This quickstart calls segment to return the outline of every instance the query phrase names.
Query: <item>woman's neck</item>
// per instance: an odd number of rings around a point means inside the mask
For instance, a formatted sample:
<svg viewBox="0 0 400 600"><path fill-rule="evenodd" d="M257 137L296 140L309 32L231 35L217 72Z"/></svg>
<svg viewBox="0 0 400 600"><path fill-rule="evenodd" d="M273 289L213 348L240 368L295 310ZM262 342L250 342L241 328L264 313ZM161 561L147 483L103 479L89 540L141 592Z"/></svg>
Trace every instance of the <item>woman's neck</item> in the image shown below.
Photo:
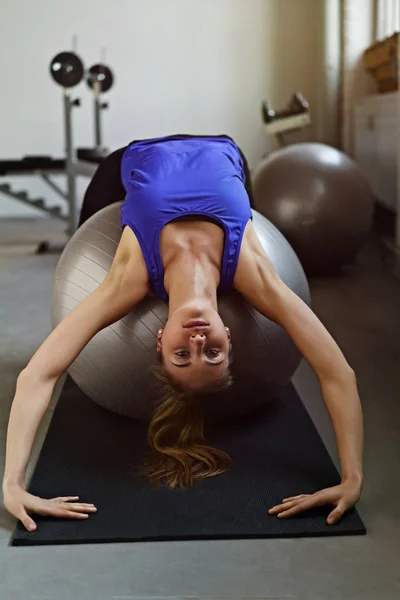
<svg viewBox="0 0 400 600"><path fill-rule="evenodd" d="M199 301L199 306L203 304L211 307L217 311L217 288L219 284L220 275L218 265L213 264L209 257L204 254L194 254L186 249L176 255L173 261L170 262L164 273L164 285L169 297L169 313L175 312L184 306L195 301Z"/></svg>

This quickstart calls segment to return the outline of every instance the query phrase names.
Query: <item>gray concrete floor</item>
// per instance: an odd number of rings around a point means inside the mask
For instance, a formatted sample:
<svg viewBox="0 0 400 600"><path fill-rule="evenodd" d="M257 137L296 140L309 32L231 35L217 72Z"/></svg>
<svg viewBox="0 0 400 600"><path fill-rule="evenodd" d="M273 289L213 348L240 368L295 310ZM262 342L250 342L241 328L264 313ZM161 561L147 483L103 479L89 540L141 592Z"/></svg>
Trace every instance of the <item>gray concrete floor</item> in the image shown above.
<svg viewBox="0 0 400 600"><path fill-rule="evenodd" d="M9 547L10 536L15 521L0 507L0 596L1 600L58 599L101 600L139 598L276 598L314 600L394 600L400 598L400 377L400 282L392 278L380 263L376 243L372 239L356 266L337 278L312 281L314 309L338 341L357 373L364 410L366 430L365 485L359 509L368 529L367 537L122 544L17 548ZM62 227L49 222L3 222L0 226L0 475L3 471L6 424L17 375L49 331L49 290L58 255L33 255L36 242L44 238L57 242L63 242ZM295 377L296 386L335 462L337 458L332 430L320 394L315 376L307 365L303 364ZM37 439L32 464L36 458L51 415L51 408Z"/></svg>

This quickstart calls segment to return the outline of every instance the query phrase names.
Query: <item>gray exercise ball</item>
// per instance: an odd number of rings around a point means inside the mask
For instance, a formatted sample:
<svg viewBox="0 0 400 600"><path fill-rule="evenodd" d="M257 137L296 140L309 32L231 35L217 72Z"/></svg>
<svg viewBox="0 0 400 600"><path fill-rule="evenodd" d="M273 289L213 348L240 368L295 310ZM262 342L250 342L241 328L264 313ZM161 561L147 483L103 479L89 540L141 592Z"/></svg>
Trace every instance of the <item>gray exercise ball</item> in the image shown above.
<svg viewBox="0 0 400 600"><path fill-rule="evenodd" d="M150 294L124 318L100 332L90 341L70 367L69 374L85 394L103 407L119 414L139 419L148 419L160 397L159 385L151 370L156 360L156 335L167 319L168 311L167 303ZM233 346L232 372L236 385L207 402L206 413L217 416L242 414L257 408L278 392L281 387L290 381L301 359L298 351L284 330L246 304L237 292L219 298L219 309L224 322L231 329ZM120 202L101 210L82 225L67 244L59 260L52 289L51 310L53 328L79 303L89 296L104 279L109 270L121 236L120 217ZM309 288L302 268L293 250L277 229L258 213L253 212L254 226L264 248L282 278L304 301L309 302Z"/></svg>
<svg viewBox="0 0 400 600"><path fill-rule="evenodd" d="M330 146L314 143L298 143L272 153L261 164L254 174L253 183L254 204L256 209L276 226L283 234L292 246L308 274L325 274L351 262L363 244L372 224L373 210L372 192L363 174L357 164L345 154Z"/></svg>

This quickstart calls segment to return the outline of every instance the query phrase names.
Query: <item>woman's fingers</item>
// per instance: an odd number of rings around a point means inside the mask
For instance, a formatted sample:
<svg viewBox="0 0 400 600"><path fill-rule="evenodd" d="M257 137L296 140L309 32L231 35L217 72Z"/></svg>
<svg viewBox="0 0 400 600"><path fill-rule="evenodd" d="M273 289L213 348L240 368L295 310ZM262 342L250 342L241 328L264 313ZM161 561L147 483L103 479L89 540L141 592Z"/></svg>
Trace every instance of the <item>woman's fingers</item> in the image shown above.
<svg viewBox="0 0 400 600"><path fill-rule="evenodd" d="M66 502L75 501L79 500L79 496L67 496L65 497L60 497L52 499L52 501L57 502Z"/></svg>
<svg viewBox="0 0 400 600"><path fill-rule="evenodd" d="M329 515L327 519L327 524L333 524L338 522L342 517L344 513L356 503L359 497L359 489L353 489L347 485L342 484L321 490L311 495L300 495L284 499L281 504L273 507L267 512L272 515L276 515L280 518L287 518L315 507L319 507L327 505L336 506Z"/></svg>
<svg viewBox="0 0 400 600"><path fill-rule="evenodd" d="M348 508L345 502L341 501L342 502L339 502L337 506L329 515L327 519L327 523L330 525L334 524L339 521L347 509Z"/></svg>
<svg viewBox="0 0 400 600"><path fill-rule="evenodd" d="M97 509L94 505L86 504L79 504L63 503L58 506L69 511L86 513L87 512L92 513L97 511Z"/></svg>
<svg viewBox="0 0 400 600"><path fill-rule="evenodd" d="M65 516L71 516L71 514L78 515L83 515L83 517L87 517L89 513L95 513L98 509L92 504L80 503L76 503L61 501L61 499L55 499L49 500L39 499L39 502L32 508L36 514L39 514L43 516L64 516L60 513L72 513Z"/></svg>
<svg viewBox="0 0 400 600"><path fill-rule="evenodd" d="M61 506L70 510L77 511L81 510L82 512L89 511L94 512L97 510L94 504L90 503L78 503L72 501L79 499L78 495L74 497L60 497L54 498L44 502L48 502L57 506Z"/></svg>
<svg viewBox="0 0 400 600"><path fill-rule="evenodd" d="M299 495L283 499L282 502L283 503L284 503L295 500L306 497L308 495L302 494Z"/></svg>
<svg viewBox="0 0 400 600"><path fill-rule="evenodd" d="M326 489L311 495L302 495L288 499L284 500L282 504L272 508L269 512L269 514L277 514L279 518L286 518L318 506L322 506L330 503L335 504L334 498L332 496L332 490ZM336 517L340 513L335 513Z"/></svg>
<svg viewBox="0 0 400 600"><path fill-rule="evenodd" d="M273 515L289 509L290 508L296 505L299 501L300 500L294 500L290 501L285 501L281 504L271 508L268 512L268 513Z"/></svg>
<svg viewBox="0 0 400 600"><path fill-rule="evenodd" d="M74 497L62 497L54 498L48 501L57 505L68 504L68 508L74 506L74 508L79 507L84 508L82 509L90 508L88 509L95 508L95 505L92 503L78 503L75 501L79 499L78 495Z"/></svg>
<svg viewBox="0 0 400 600"><path fill-rule="evenodd" d="M33 531L37 528L36 524L33 520L26 512L24 508L21 508L15 516L21 521L25 528L29 531Z"/></svg>
<svg viewBox="0 0 400 600"><path fill-rule="evenodd" d="M282 504L276 506L269 510L269 514L288 517L313 507L323 505L327 503L326 495L322 492L318 492L311 495L303 494L295 497L284 499Z"/></svg>
<svg viewBox="0 0 400 600"><path fill-rule="evenodd" d="M309 509L317 505L316 501L311 497L306 499L295 502L294 504L285 508L286 505L282 505L284 506L283 510L279 511L278 518L286 518L292 516Z"/></svg>
<svg viewBox="0 0 400 600"><path fill-rule="evenodd" d="M89 518L89 515L85 513L81 512L77 512L61 508L55 508L50 512L47 514L61 518L78 519L85 519Z"/></svg>
<svg viewBox="0 0 400 600"><path fill-rule="evenodd" d="M18 498L6 499L6 504L8 509L23 525L28 531L32 532L37 529L37 523L31 518L30 514L36 514L44 516L50 516L62 518L77 519L87 519L89 515L94 513L98 510L93 504L76 502L79 496L66 496L50 499L44 499L21 490Z"/></svg>

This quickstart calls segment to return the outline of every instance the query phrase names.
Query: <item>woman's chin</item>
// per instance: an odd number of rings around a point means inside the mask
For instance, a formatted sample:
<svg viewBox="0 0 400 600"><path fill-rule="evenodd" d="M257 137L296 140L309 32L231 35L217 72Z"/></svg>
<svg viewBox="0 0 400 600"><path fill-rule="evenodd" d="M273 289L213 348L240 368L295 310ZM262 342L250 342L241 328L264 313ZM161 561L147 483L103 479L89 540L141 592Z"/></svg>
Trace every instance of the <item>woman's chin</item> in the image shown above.
<svg viewBox="0 0 400 600"><path fill-rule="evenodd" d="M205 300L190 300L175 310L172 314L183 313L186 320L195 319L202 319L207 320L206 313L210 314L216 312L209 302Z"/></svg>

